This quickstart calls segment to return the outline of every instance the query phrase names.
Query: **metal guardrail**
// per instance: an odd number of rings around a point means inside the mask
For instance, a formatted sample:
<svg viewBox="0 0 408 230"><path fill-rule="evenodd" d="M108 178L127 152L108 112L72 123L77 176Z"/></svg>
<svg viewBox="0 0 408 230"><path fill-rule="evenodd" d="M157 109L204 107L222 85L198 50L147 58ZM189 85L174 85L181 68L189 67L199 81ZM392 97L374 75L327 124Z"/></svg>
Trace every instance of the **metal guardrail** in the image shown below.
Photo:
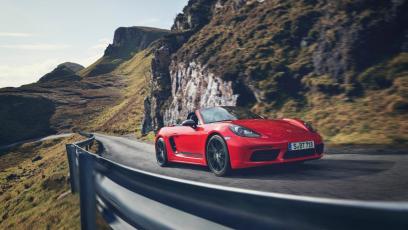
<svg viewBox="0 0 408 230"><path fill-rule="evenodd" d="M308 197L255 191L208 184L184 180L151 173L131 168L114 162L87 151L95 139L92 135L87 140L66 146L70 169L72 193L80 192L81 224L82 229L95 229L96 210L100 212L108 224L114 229L221 229L225 228L246 229L408 229L408 202L369 202Z"/></svg>

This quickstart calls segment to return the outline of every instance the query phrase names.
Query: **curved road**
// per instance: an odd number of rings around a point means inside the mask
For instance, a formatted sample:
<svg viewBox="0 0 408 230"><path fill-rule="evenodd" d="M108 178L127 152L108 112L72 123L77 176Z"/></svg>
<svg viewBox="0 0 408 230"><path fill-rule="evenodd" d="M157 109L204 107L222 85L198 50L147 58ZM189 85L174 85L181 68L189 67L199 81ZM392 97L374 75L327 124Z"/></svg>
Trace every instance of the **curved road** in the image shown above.
<svg viewBox="0 0 408 230"><path fill-rule="evenodd" d="M96 139L102 143L105 149L103 156L116 162L139 169L164 175L202 182L249 189L272 192L320 197L366 200L408 201L408 149L385 150L380 148L350 147L343 147L329 148L326 155L320 160L307 162L301 165L278 165L259 168L246 169L235 171L231 176L224 178L216 177L205 167L180 164L174 164L166 168L160 168L156 163L154 153L154 146L131 138L111 136L100 134L95 134Z"/></svg>
<svg viewBox="0 0 408 230"><path fill-rule="evenodd" d="M54 139L68 137L73 135L73 133L60 133L62 134L57 134L44 137L40 138L25 140L2 146L0 146L0 150L6 150L23 144L28 143L35 143L47 140L52 140Z"/></svg>

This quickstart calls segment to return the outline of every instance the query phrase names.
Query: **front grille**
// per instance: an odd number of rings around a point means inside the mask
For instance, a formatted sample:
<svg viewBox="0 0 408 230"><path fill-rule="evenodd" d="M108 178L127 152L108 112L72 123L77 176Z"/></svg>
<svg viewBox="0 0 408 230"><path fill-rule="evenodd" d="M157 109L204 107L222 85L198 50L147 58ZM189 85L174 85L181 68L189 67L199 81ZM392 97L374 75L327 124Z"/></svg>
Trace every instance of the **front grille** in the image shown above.
<svg viewBox="0 0 408 230"><path fill-rule="evenodd" d="M323 154L324 150L324 144L323 143L321 144L316 145L315 150L316 153L320 155Z"/></svg>
<svg viewBox="0 0 408 230"><path fill-rule="evenodd" d="M279 154L280 150L278 149L272 149L268 150L260 150L254 151L252 155L251 156L250 160L253 161L259 162L260 161L271 161L276 159Z"/></svg>
<svg viewBox="0 0 408 230"><path fill-rule="evenodd" d="M289 159L298 158L302 157L311 156L315 154L315 149L304 149L306 150L301 150L287 151L284 156L284 159Z"/></svg>

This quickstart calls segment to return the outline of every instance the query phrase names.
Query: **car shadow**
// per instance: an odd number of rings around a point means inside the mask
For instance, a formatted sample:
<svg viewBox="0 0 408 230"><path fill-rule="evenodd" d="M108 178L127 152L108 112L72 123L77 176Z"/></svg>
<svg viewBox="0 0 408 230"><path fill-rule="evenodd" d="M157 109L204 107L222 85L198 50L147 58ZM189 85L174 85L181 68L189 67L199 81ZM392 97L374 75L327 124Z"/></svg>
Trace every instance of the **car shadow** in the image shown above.
<svg viewBox="0 0 408 230"><path fill-rule="evenodd" d="M317 180L340 179L375 174L390 169L395 163L391 161L379 160L353 160L331 159L319 159L321 160L301 163L302 164L297 163L276 165L272 165L268 166L235 170L230 177L235 178L278 180Z"/></svg>
<svg viewBox="0 0 408 230"><path fill-rule="evenodd" d="M354 160L332 159L320 159L320 160L301 163L292 163L272 165L252 168L233 170L232 173L224 178L271 180L317 180L340 179L350 178L360 176L370 175L382 172L392 168L395 163L391 161L381 160ZM199 172L205 172L211 174L208 168L204 166L193 165L178 163L173 163L167 167L169 168L186 169Z"/></svg>
<svg viewBox="0 0 408 230"><path fill-rule="evenodd" d="M211 173L208 167L200 165L189 164L181 163L176 163L172 162L167 166L165 167L169 168L186 169L188 169L196 171L200 171L207 172Z"/></svg>

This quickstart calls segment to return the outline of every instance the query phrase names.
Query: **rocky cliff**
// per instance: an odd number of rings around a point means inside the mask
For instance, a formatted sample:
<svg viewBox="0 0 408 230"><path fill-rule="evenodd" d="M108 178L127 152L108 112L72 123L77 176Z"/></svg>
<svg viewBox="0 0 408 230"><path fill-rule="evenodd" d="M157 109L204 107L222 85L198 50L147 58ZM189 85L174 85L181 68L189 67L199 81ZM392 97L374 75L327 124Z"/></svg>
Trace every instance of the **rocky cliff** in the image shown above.
<svg viewBox="0 0 408 230"><path fill-rule="evenodd" d="M113 58L122 58L126 59L130 57L134 54L138 52L147 48L152 42L169 33L169 31L155 28L147 27L121 27L116 30L114 34L113 43L108 46L105 51L104 55Z"/></svg>
<svg viewBox="0 0 408 230"><path fill-rule="evenodd" d="M170 66L172 63L172 56L179 50L182 45L188 41L190 37L196 33L211 20L213 9L216 3L216 0L197 0L193 1L189 1L181 13L176 16L172 29L172 34L165 36L154 44L151 49L153 54L153 58L151 66L151 76L149 86L149 94L144 101L144 114L141 131L143 135L147 134L148 132L156 130L168 123L165 117L169 117L169 111L165 109L171 106L171 102L172 94L175 93L172 89L173 85L170 70Z"/></svg>
<svg viewBox="0 0 408 230"><path fill-rule="evenodd" d="M132 57L137 53L145 49L155 41L165 35L170 33L170 31L162 29L153 28L149 27L141 27L135 26L133 27L120 27L115 31L114 36L113 43L108 46L104 52L104 56L100 58L97 62L80 72L80 75L90 77L95 76L112 72L116 68L125 61L129 60Z"/></svg>
<svg viewBox="0 0 408 230"><path fill-rule="evenodd" d="M145 100L145 117L143 125L143 133L158 129L164 125L175 123L183 119L187 112L197 108L218 105L238 105L245 106L266 116L297 116L314 121L320 126L325 136L330 137L346 134L351 136L378 130L375 124L385 123L379 117L395 118L397 122L404 119L408 109L408 99L406 91L408 57L407 53L408 39L407 15L408 5L407 1L372 1L368 0L346 1L321 1L317 0L287 1L229 0L207 1L191 0L181 14L176 17L172 30L178 33L182 39L173 39L161 40L164 45L155 47L151 80L152 92ZM336 128L328 121L318 118L329 111L315 104L332 105L338 109L345 109L345 113L357 120L342 129ZM371 124L359 125L365 119L364 109L378 115ZM343 118L333 114L333 123L339 122L344 123ZM382 102L376 104L376 96L381 95Z"/></svg>

